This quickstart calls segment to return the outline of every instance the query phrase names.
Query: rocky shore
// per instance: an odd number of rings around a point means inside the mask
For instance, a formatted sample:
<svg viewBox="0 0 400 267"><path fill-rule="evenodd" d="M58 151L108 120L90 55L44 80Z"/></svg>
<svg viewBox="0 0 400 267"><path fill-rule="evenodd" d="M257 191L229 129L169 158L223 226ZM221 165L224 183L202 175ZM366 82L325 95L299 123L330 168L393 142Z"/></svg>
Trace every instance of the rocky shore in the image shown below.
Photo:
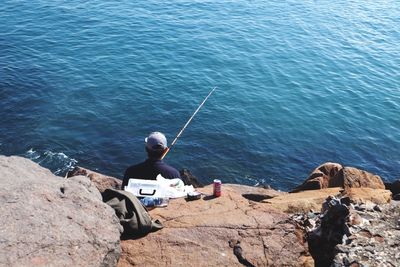
<svg viewBox="0 0 400 267"><path fill-rule="evenodd" d="M326 163L316 168L304 182L289 193L269 189L223 183L223 196L216 198L212 197L212 185L197 189L204 194L200 200L188 201L182 198L171 200L167 207L149 210L150 217L160 220L165 228L140 238L120 239L122 228L113 209L102 201L101 192L109 188L119 188L120 180L82 168L76 168L69 178L58 177L28 159L0 156L0 199L1 203L0 250L0 266L307 266L400 266L400 254L398 249L400 237L400 205L397 200L400 192L400 181L384 184L379 176L361 170L332 163Z"/></svg>

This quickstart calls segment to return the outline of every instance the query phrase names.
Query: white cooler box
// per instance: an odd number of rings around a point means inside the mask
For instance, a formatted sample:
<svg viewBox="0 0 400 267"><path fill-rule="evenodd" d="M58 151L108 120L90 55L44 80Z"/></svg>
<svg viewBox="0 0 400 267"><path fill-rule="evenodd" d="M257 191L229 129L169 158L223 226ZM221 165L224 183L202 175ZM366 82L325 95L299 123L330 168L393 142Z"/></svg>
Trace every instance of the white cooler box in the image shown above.
<svg viewBox="0 0 400 267"><path fill-rule="evenodd" d="M166 193L163 184L156 180L150 180L136 179L130 178L127 186L125 186L124 190L129 192L133 194L138 197L164 197Z"/></svg>

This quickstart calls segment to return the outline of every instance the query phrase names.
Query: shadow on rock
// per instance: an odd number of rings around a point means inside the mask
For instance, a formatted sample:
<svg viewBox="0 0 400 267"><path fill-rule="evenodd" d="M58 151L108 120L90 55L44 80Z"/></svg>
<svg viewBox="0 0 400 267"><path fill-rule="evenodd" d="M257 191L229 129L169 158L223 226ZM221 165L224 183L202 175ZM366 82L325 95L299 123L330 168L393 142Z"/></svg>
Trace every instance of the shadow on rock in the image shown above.
<svg viewBox="0 0 400 267"><path fill-rule="evenodd" d="M274 197L272 197L267 195L257 194L242 194L243 197L249 200L257 202L261 202L266 199L270 199Z"/></svg>

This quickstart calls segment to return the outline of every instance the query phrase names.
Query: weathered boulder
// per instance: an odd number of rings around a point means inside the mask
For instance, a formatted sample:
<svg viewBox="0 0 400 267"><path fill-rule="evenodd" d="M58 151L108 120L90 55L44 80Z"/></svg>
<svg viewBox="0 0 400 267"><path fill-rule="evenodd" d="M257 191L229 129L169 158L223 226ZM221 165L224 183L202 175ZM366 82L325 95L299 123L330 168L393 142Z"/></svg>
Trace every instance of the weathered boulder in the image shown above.
<svg viewBox="0 0 400 267"><path fill-rule="evenodd" d="M335 187L348 188L358 188L365 187L379 189L385 189L385 186L381 178L377 175L372 174L363 170L351 167L342 167L342 165L336 163L332 163L328 162L323 164L316 168L302 184L291 191L292 193L297 192L308 190L312 190Z"/></svg>
<svg viewBox="0 0 400 267"><path fill-rule="evenodd" d="M27 159L16 157L10 157L0 156L0 215L1 219L0 230L0 266L115 266L120 256L120 233L121 227L113 209L103 203L99 192L86 177L78 176L68 179L55 176L48 170Z"/></svg>
<svg viewBox="0 0 400 267"><path fill-rule="evenodd" d="M304 182L304 183L292 190L291 192L297 192L307 190L313 190L326 188L331 187L341 187L341 185L337 184L333 181L331 181L338 173L343 168L341 164L328 162L319 166L313 171L311 173L308 177Z"/></svg>
<svg viewBox="0 0 400 267"><path fill-rule="evenodd" d="M215 198L211 196L212 186L207 186L198 190L204 193L204 197L200 200L190 201L183 199L170 200L168 207L155 209L150 211L151 216L162 221L164 225L164 229L148 235L142 239L121 241L122 253L118 266L239 266L245 263L249 266L312 266L312 259L307 254L307 250L301 234L286 214L272 208L265 203L250 200L242 195L263 195L268 197L279 193L259 188L230 185L224 184L222 188L223 192L221 197Z"/></svg>
<svg viewBox="0 0 400 267"><path fill-rule="evenodd" d="M106 189L110 188L117 189L121 189L122 180L117 179L113 177L107 176L82 167L76 166L75 168L67 173L67 177L79 176L80 175L88 177L94 184L101 193L105 191Z"/></svg>
<svg viewBox="0 0 400 267"><path fill-rule="evenodd" d="M364 187L378 189L385 189L384 183L381 178L377 175L372 174L368 172L351 167L345 167L336 175L339 183L343 181L343 185L340 187L347 188L359 188Z"/></svg>

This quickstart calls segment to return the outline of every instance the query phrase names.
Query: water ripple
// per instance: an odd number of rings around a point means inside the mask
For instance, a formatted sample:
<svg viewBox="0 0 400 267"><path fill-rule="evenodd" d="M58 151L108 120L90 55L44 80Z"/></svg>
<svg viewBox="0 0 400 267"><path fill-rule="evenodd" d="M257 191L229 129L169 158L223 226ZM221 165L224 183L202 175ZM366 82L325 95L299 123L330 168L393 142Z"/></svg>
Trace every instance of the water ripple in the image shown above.
<svg viewBox="0 0 400 267"><path fill-rule="evenodd" d="M41 163L60 174L75 159L84 166L120 177L126 166L144 158L142 138L155 129L164 131L171 140L207 93L215 85L218 89L185 132L167 160L179 168L187 167L206 182L218 177L224 181L251 184L268 183L278 188L287 189L296 185L316 166L325 161L335 161L349 166L354 165L376 173L388 180L398 178L400 126L400 48L399 20L400 4L394 1L379 2L351 1L196 1L176 0L167 4L156 1L6 1L0 7L0 96L2 106L0 113L0 153L25 155L34 158L40 154Z"/></svg>

